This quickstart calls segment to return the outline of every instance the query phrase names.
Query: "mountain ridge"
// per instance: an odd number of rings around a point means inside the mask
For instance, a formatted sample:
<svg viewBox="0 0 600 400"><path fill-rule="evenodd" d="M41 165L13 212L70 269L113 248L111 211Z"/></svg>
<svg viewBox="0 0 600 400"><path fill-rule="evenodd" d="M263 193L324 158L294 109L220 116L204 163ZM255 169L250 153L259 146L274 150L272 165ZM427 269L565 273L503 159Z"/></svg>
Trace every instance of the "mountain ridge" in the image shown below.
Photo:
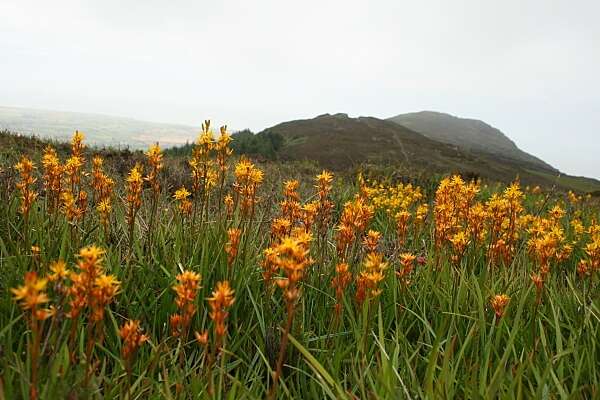
<svg viewBox="0 0 600 400"><path fill-rule="evenodd" d="M456 145L466 150L477 150L512 158L516 160L536 164L540 167L559 173L557 169L539 158L520 149L512 139L499 129L479 119L458 117L447 113L427 110L423 111L401 114L388 118L388 120L416 131L432 139L446 143Z"/></svg>

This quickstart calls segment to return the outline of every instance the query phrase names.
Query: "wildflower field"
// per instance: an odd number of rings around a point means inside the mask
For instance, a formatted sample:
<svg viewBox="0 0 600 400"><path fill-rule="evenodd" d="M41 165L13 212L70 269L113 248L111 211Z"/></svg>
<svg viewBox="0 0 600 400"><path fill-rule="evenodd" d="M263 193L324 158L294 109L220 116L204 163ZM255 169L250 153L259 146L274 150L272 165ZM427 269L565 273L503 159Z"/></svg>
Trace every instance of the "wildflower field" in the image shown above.
<svg viewBox="0 0 600 400"><path fill-rule="evenodd" d="M441 398L600 398L600 226L598 201L584 194L521 186L517 180L506 187L449 176L422 185L363 174L339 177L326 170L308 177L293 169L267 167L232 153L226 127L214 135L207 120L191 153L178 163L154 144L132 168L124 173L84 144L84 135L76 131L66 158L49 145L39 154L7 158L0 171L0 399L157 398L273 399L277 398L392 399ZM181 183L167 178L164 170L169 162L182 171Z"/></svg>

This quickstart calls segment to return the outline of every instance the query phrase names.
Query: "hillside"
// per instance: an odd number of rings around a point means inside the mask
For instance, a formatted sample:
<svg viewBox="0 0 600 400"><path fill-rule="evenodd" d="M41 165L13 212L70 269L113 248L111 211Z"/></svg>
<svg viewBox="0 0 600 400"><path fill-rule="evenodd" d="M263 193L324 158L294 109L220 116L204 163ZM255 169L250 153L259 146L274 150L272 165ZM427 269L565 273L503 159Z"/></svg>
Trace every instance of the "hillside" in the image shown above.
<svg viewBox="0 0 600 400"><path fill-rule="evenodd" d="M367 163L395 165L411 173L443 174L454 172L483 177L494 181L509 182L518 177L525 184L550 186L557 184L563 188L581 191L591 191L600 189L600 181L587 178L560 176L560 173L540 160L528 158L523 160L513 157L513 153L506 155L482 151L475 148L466 149L429 138L406 127L390 121L369 117L350 118L345 114L324 114L315 118L285 122L264 130L256 136L271 141L274 136L280 136L282 144L276 148L276 157L281 160L311 160L326 168L341 170Z"/></svg>
<svg viewBox="0 0 600 400"><path fill-rule="evenodd" d="M82 131L86 134L86 142L98 146L127 146L133 148L141 148L158 141L165 147L182 144L195 139L199 129L184 125L157 123L106 115L56 111L9 107L0 106L0 130L7 130L27 135L33 135L60 140L68 140L76 129Z"/></svg>
<svg viewBox="0 0 600 400"><path fill-rule="evenodd" d="M458 146L463 149L470 151L486 152L506 158L511 158L519 162L531 164L535 167L549 170L558 171L545 162L519 149L514 142L498 129L480 120L461 118L444 113L429 111L424 111L413 113L401 114L387 119L419 133L434 140Z"/></svg>

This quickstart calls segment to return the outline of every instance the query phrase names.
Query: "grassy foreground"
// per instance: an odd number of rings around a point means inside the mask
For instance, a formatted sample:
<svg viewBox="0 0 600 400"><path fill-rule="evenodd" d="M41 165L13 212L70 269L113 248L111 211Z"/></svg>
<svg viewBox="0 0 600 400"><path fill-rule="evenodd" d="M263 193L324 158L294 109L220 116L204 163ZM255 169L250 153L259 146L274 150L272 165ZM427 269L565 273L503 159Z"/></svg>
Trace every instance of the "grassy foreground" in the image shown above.
<svg viewBox="0 0 600 400"><path fill-rule="evenodd" d="M0 398L227 398L231 399L256 398L597 398L600 394L600 312L599 308L600 232L598 206L593 199L542 192L539 188L491 187L449 176L433 188L361 179L349 184L324 171L316 177L265 173L246 159L235 159L229 149L230 137L224 129L214 140L207 122L185 168L185 188L166 179L162 167L173 160L165 159L157 145L150 148L145 159L124 176L83 146L83 135L75 134L68 159L63 160L48 147L34 164L27 157L0 169Z"/></svg>

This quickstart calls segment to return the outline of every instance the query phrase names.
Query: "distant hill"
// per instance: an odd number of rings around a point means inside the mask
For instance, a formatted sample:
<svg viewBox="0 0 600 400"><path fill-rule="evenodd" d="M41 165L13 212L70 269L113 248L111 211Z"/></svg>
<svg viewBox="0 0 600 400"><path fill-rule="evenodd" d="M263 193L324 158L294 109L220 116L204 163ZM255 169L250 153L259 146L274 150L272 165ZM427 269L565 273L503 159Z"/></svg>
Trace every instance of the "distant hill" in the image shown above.
<svg viewBox="0 0 600 400"><path fill-rule="evenodd" d="M558 171L547 163L519 149L515 143L499 130L482 121L474 119L461 118L444 113L429 111L422 111L413 113L401 114L387 119L393 122L418 132L429 138L446 143L455 145L465 150L472 150L489 153L500 156L531 164L544 169Z"/></svg>
<svg viewBox="0 0 600 400"><path fill-rule="evenodd" d="M600 181L587 178L572 177L564 175L560 176L558 171L535 157L523 155L517 158L518 150L507 153L479 150L476 146L469 149L433 139L397 123L370 117L352 118L345 114L324 114L315 118L285 122L274 126L257 134L257 142L279 143L274 149L277 158L283 160L312 160L327 168L339 170L366 163L398 165L413 171L425 171L429 173L461 173L473 176L480 176L491 180L509 182L519 177L523 184L536 184L551 186L555 183L565 188L581 191L591 191L600 189Z"/></svg>
<svg viewBox="0 0 600 400"><path fill-rule="evenodd" d="M4 129L17 133L61 140L68 140L76 129L82 131L86 134L86 142L92 145L122 147L141 148L158 141L164 147L179 145L195 139L200 129L189 126L141 121L128 118L86 113L66 112L0 106L0 130Z"/></svg>

